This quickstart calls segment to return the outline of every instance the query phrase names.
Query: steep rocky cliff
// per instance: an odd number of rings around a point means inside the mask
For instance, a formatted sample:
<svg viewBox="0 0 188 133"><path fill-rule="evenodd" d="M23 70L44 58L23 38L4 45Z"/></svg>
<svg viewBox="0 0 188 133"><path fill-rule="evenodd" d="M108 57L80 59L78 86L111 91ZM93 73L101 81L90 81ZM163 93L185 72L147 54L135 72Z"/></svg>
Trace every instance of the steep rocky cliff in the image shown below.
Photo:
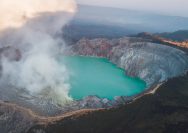
<svg viewBox="0 0 188 133"><path fill-rule="evenodd" d="M126 73L131 76L138 77L146 81L148 88L159 83L164 81L170 78L183 74L187 71L188 67L188 57L186 53L178 49L163 45L155 43L148 42L142 39L136 38L129 38L128 37L124 38L111 40L103 39L95 39L91 40L85 39L80 40L77 44L72 46L68 49L66 54L77 55L91 56L104 57L109 59L120 67L126 70Z"/></svg>

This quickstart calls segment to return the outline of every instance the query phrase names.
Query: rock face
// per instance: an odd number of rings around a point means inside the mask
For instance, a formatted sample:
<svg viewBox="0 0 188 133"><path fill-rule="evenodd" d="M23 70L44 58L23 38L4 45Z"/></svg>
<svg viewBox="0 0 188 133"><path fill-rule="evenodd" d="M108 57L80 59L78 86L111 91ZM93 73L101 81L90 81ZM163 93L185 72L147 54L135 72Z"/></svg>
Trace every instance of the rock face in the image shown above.
<svg viewBox="0 0 188 133"><path fill-rule="evenodd" d="M16 133L27 132L28 128L29 128L34 125L34 122L36 125L36 120L31 116L29 111L25 109L12 104L6 103L0 101L0 132L3 133Z"/></svg>
<svg viewBox="0 0 188 133"><path fill-rule="evenodd" d="M120 108L92 112L88 114L77 117L72 117L62 120L57 121L53 123L46 125L36 125L29 130L28 133L38 133L33 131L42 129L47 133L107 133L188 133L188 74L186 75L171 79L166 82L157 90L155 94L151 95L146 95L134 102L125 106L121 106Z"/></svg>
<svg viewBox="0 0 188 133"><path fill-rule="evenodd" d="M188 67L188 57L186 53L178 49L163 45L155 43L147 42L144 40L137 38L129 38L128 37L124 38L111 40L103 39L95 39L91 40L85 39L80 40L78 43L70 48L68 54L74 55L95 56L100 57L104 57L110 59L114 63L125 70L127 74L134 77L138 77L142 79L146 82L148 87L155 85L168 79L183 74L187 71Z"/></svg>
<svg viewBox="0 0 188 133"><path fill-rule="evenodd" d="M126 70L126 73L131 76L138 77L146 81L148 88L150 88L167 79L173 77L183 74L187 70L188 66L188 58L185 52L171 47L153 43L148 42L145 40L137 38L122 38L120 39L109 40L107 39L92 39L94 40L82 39L76 44L67 48L64 54L71 55L77 55L94 56L107 58L120 67ZM130 102L134 99L140 95L130 97L118 96L111 100L100 98L96 96L88 96L82 99L77 101L73 101L62 106L60 105L54 104L53 100L51 99L40 97L36 97L32 96L26 92L24 92L21 88L17 89L3 82L0 87L0 100L7 101L15 103L31 109L39 114L47 116L52 116L72 111L83 109L88 109L107 108L116 107L122 104L125 104ZM1 56L9 57L9 59L17 61L21 56L18 50L9 48L1 50ZM2 89L6 87L9 89Z"/></svg>

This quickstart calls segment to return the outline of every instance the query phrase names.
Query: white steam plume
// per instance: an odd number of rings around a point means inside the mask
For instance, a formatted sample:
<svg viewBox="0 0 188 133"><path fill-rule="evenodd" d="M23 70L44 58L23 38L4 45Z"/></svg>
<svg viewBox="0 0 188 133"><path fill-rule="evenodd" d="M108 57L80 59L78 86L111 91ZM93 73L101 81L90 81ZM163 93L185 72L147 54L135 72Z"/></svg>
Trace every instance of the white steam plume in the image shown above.
<svg viewBox="0 0 188 133"><path fill-rule="evenodd" d="M1 61L2 69L1 82L7 82L16 88L23 88L31 95L44 97L48 97L52 99L59 104L63 104L71 99L68 95L69 90L68 77L67 71L65 67L61 65L57 62L56 55L58 54L59 46L64 41L57 39L56 35L69 20L76 10L76 3L72 0L7 0L0 0L0 26L1 36L0 41L1 47L6 46L10 46L20 50L21 52L21 58L19 61L9 60L5 54Z"/></svg>
<svg viewBox="0 0 188 133"><path fill-rule="evenodd" d="M1 14L0 21L0 29L4 29L12 27L19 27L23 25L27 20L37 16L38 15L40 15L40 13L49 12L53 13L56 12L60 11L73 12L71 13L75 12L76 5L73 0L0 0L0 16Z"/></svg>

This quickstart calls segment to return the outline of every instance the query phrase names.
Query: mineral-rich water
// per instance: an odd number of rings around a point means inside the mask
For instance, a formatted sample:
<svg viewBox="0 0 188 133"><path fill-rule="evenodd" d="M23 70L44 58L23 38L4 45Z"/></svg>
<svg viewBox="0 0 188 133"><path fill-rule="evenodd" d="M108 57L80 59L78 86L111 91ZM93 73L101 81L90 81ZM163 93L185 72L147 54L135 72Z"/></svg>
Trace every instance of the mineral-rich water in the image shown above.
<svg viewBox="0 0 188 133"><path fill-rule="evenodd" d="M64 56L59 60L67 67L70 77L69 81L70 85L70 90L69 94L72 98L76 100L81 99L89 95L95 95L104 98L112 99L116 96L131 96L140 93L145 90L146 86L145 82L138 78L133 78L126 75L124 70L118 67L112 63L108 60L103 58L88 57L78 56Z"/></svg>

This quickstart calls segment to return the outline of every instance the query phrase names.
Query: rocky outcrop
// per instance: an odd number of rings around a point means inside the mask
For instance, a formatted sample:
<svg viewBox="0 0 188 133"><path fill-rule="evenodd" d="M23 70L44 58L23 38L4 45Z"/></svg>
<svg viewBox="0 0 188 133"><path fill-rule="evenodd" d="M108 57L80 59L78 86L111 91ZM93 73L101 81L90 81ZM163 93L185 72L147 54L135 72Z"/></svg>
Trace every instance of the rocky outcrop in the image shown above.
<svg viewBox="0 0 188 133"><path fill-rule="evenodd" d="M52 117L48 117L46 116L44 117L40 115L34 114L36 113L31 110L26 108L18 105L7 102L4 102L0 100L0 132L3 133L27 133L31 127L32 127L38 124L41 125L47 125L54 122L72 117L72 116L76 118L77 117L83 115L85 115L94 111L100 110L102 109L94 109L96 110L90 109L89 110L85 109L71 112L65 114ZM31 132L38 133L47 133L42 129L35 129Z"/></svg>
<svg viewBox="0 0 188 133"><path fill-rule="evenodd" d="M130 113L138 112L133 115L139 114L143 114L136 118L143 123L143 119L140 119L141 116L146 116L150 115L149 119L154 115L161 117L168 120L169 124L182 123L186 125L186 121L181 116L176 122L167 115L164 117L164 113L161 107L165 106L164 111L178 110L179 115L182 116L182 111L186 112L187 109L186 96L181 92L186 92L186 84L182 91L175 87L176 79L167 82L173 83L165 88L166 83L156 92L157 94L141 97L149 91L147 90L141 94L131 97L117 96L112 100L95 96L88 96L80 100L71 102L63 106L53 104L53 100L36 97L33 98L28 95L19 95L25 92L21 90L18 96L11 89L15 89L10 86L8 91L0 91L0 96L2 100L12 102L22 106L20 107L14 104L3 102L0 101L0 130L3 132L11 132L16 133L20 132L39 133L48 132L49 130L54 132L53 124L59 129L55 132L64 131L64 128L60 129L62 124L71 121L79 120L84 117L87 123L89 119L97 123L101 121L107 122L107 127L115 121L114 116L118 118L116 122L129 120L130 119L136 119L130 117ZM126 73L131 76L139 77L146 81L149 89L158 84L170 78L183 74L188 69L188 58L186 53L180 50L159 44L147 42L144 40L136 38L124 38L120 39L111 40L103 39L96 39L92 40L82 39L77 44L66 49L65 54L74 55L94 56L107 58L120 67L126 70ZM5 53L12 53L10 52L5 52L10 48L3 50L1 56L9 57L10 60L19 60L20 56L19 52L17 50L13 50L13 56ZM62 114L62 116L52 117L41 117L32 112L33 111L44 116L52 116ZM127 106L114 109L110 109L113 107L118 107L123 104L127 104ZM97 119L86 118L93 114ZM170 94L172 86L177 91ZM159 124L157 120L153 118L150 123L153 122ZM106 108L108 110L96 111L96 109ZM89 114L85 115L85 110L89 109L89 110ZM107 118L112 119L112 123L106 121ZM135 98L141 98L138 101L132 102ZM186 75L185 80L182 84L187 83L187 77ZM172 117L176 119L176 111ZM139 110L144 107L146 110L146 114L144 110ZM90 109L94 109L96 113L90 111ZM26 107L32 109L32 111L25 108ZM122 128L127 125L123 123ZM187 116L187 113L184 113L183 115ZM181 81L176 84L180 85ZM184 80L183 76L180 80ZM2 83L0 87L4 87ZM10 95L14 97L6 97ZM75 114L71 112L75 110ZM144 126L148 127L148 123ZM102 112L102 115L97 115ZM182 107L178 107L182 104ZM159 111L156 113L153 111ZM90 126L94 126L91 123ZM70 130L71 128L66 128Z"/></svg>
<svg viewBox="0 0 188 133"><path fill-rule="evenodd" d="M147 41L154 42L154 43L158 43L167 45L177 48L179 48L184 51L188 51L187 49L188 47L188 41L185 39L187 39L186 34L187 31L183 31L183 32L181 31L176 31L178 32L171 33L151 34L152 33L143 32L136 35L133 37L138 37L143 39L147 39ZM185 36L181 35L184 34ZM184 32L185 32L185 34L183 33Z"/></svg>
<svg viewBox="0 0 188 133"><path fill-rule="evenodd" d="M188 57L186 53L178 49L163 45L155 43L147 42L145 40L137 38L131 38L128 37L124 38L111 40L103 39L95 39L91 40L85 39L80 40L76 45L72 46L68 49L68 54L74 55L95 56L100 57L104 57L110 59L114 63L125 70L127 74L134 77L138 77L144 80L147 84L148 88L161 82L163 82L168 79L183 74L187 71L188 67Z"/></svg>
<svg viewBox="0 0 188 133"><path fill-rule="evenodd" d="M177 76L183 74L187 70L188 66L188 58L185 52L171 47L153 43L148 42L145 40L138 38L123 38L119 39L110 40L106 39L95 39L91 40L85 39L80 40L77 44L69 47L64 51L64 54L71 55L75 55L94 56L107 58L120 67L126 70L126 73L131 76L138 77L142 79L147 82L148 89L150 89L159 83L164 81L169 78ZM80 100L69 102L65 105L61 106L54 103L52 98L48 98L31 96L28 92L23 91L23 89L17 89L13 86L7 85L6 82L2 82L0 88L0 96L1 100L15 103L31 109L39 114L46 116L52 116L66 113L72 111L83 109L88 109L107 108L116 107L122 104L130 103L134 99L143 95L150 90L147 90L141 94L134 96L130 97L120 96L115 97L112 101L105 98L100 98L96 96L88 96ZM13 53L10 48L1 51L3 57L5 55L11 60L18 60L21 56L17 50L12 49ZM17 58L11 58L15 56ZM7 87L9 89L3 89ZM10 54L11 52L13 56Z"/></svg>
<svg viewBox="0 0 188 133"><path fill-rule="evenodd" d="M29 110L17 106L9 103L5 103L1 101L0 102L0 132L3 133L16 133L27 132L27 131L30 127L34 125L34 122L36 125L36 121L34 117L30 114Z"/></svg>
<svg viewBox="0 0 188 133"><path fill-rule="evenodd" d="M159 87L155 94L151 95L146 95L140 98L140 99L125 106L122 106L118 108L92 112L88 114L77 117L71 117L67 119L60 120L50 124L46 125L36 125L30 129L28 133L36 133L35 130L43 130L47 133L62 133L66 132L71 133L187 133L188 131L188 74L186 75L175 78L169 80Z"/></svg>

